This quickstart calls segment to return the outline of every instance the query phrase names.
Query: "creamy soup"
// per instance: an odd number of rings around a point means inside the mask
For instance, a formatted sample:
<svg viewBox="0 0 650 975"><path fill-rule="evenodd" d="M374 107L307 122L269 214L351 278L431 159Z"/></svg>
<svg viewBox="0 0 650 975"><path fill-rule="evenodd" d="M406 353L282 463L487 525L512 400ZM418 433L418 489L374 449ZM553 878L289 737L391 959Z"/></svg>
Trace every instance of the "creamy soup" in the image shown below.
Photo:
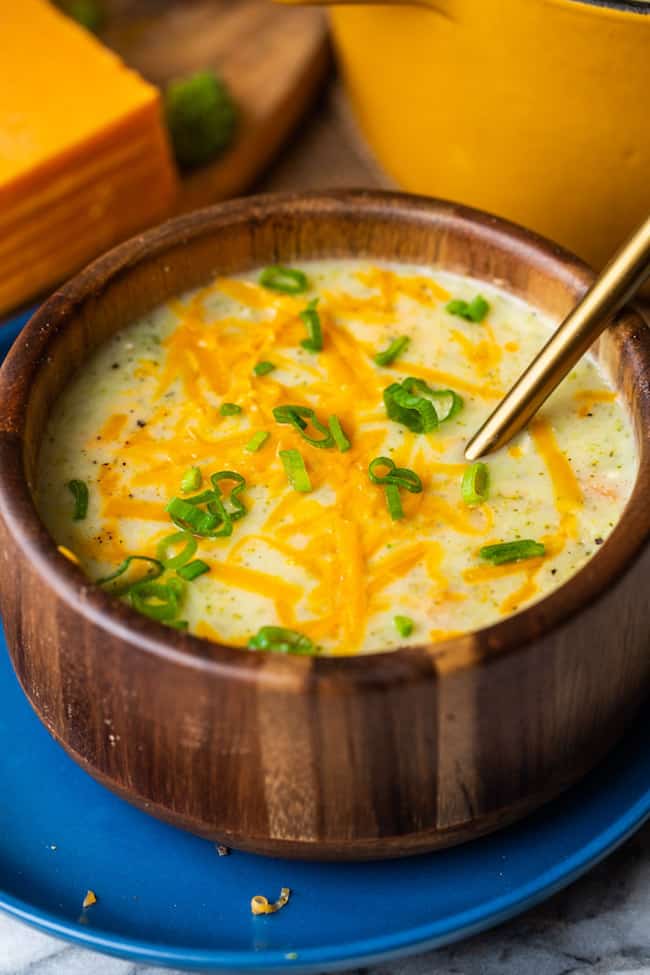
<svg viewBox="0 0 650 975"><path fill-rule="evenodd" d="M490 625L549 593L584 565L611 532L631 490L637 466L632 431L621 403L591 357L582 360L525 433L477 467L463 460L465 443L548 336L553 323L528 305L482 282L420 267L352 261L325 261L225 278L171 301L122 331L99 349L65 390L53 413L41 450L36 491L40 514L65 555L79 562L89 577L154 619L238 647L336 655L374 652L435 641Z"/></svg>

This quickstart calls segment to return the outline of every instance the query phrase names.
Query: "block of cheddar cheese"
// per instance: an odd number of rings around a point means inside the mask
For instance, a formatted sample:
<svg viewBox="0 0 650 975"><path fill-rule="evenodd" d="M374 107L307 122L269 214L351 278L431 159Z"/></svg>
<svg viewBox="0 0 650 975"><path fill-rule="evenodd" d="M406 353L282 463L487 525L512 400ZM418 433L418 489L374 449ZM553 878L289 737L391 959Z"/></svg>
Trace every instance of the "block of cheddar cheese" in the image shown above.
<svg viewBox="0 0 650 975"><path fill-rule="evenodd" d="M18 3L0 4L0 314L47 290L112 244L166 216L175 194L177 178L162 117L159 91L131 71L94 37L44 0L22 0Z"/></svg>

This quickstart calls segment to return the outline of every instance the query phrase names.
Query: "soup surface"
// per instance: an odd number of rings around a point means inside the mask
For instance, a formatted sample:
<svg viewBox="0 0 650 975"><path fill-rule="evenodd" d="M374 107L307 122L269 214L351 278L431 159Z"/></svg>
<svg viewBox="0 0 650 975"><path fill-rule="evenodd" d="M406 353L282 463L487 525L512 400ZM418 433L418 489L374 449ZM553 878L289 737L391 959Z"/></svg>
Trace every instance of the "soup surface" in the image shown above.
<svg viewBox="0 0 650 975"><path fill-rule="evenodd" d="M298 273L258 272L214 281L159 308L103 345L70 384L54 410L40 453L36 505L55 540L96 581L117 573L129 556L138 556L119 575L102 583L146 614L210 639L241 647L324 654L366 653L437 641L493 623L547 594L584 564L613 528L633 485L636 462L631 426L615 394L590 358L585 358L555 393L528 431L477 468L463 461L463 445L549 335L553 323L520 301L485 283L419 267L348 260L304 263Z"/></svg>

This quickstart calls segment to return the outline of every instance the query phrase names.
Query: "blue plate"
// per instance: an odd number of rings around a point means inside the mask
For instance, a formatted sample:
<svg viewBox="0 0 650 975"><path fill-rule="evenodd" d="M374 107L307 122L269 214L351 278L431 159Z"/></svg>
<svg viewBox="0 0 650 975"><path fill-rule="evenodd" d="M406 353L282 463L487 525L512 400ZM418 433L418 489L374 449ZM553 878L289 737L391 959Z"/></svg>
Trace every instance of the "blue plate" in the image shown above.
<svg viewBox="0 0 650 975"><path fill-rule="evenodd" d="M576 788L520 824L459 848L410 859L366 864L320 864L275 860L235 852L220 859L213 845L164 825L127 805L94 782L73 763L40 725L19 689L0 634L0 907L43 930L125 958L200 971L258 972L291 968L297 972L320 972L370 964L458 940L515 915L571 882L628 837L650 814L650 725L641 721L603 765ZM252 917L249 904L255 893L275 899L283 885L292 888L291 901L280 913L269 917ZM82 913L80 905L88 888L97 892L98 904ZM17 333L20 323L0 328L0 346Z"/></svg>
<svg viewBox="0 0 650 975"><path fill-rule="evenodd" d="M0 321L0 363L2 362L15 338L34 312L36 311L36 307L31 307L16 314L10 319L4 321Z"/></svg>

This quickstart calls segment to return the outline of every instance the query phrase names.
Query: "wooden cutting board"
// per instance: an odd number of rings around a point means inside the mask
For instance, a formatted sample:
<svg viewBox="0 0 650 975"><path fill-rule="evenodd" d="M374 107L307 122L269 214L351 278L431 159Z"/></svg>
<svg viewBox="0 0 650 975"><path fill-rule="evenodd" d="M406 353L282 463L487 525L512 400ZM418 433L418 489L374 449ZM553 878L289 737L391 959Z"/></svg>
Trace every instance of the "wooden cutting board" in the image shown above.
<svg viewBox="0 0 650 975"><path fill-rule="evenodd" d="M145 78L160 86L173 78L211 67L226 80L239 106L241 117L233 146L212 163L183 175L175 212L182 212L239 194L246 190L272 158L312 100L328 72L329 56L326 19L318 9L285 7L266 0L105 0L106 24L99 37Z"/></svg>

